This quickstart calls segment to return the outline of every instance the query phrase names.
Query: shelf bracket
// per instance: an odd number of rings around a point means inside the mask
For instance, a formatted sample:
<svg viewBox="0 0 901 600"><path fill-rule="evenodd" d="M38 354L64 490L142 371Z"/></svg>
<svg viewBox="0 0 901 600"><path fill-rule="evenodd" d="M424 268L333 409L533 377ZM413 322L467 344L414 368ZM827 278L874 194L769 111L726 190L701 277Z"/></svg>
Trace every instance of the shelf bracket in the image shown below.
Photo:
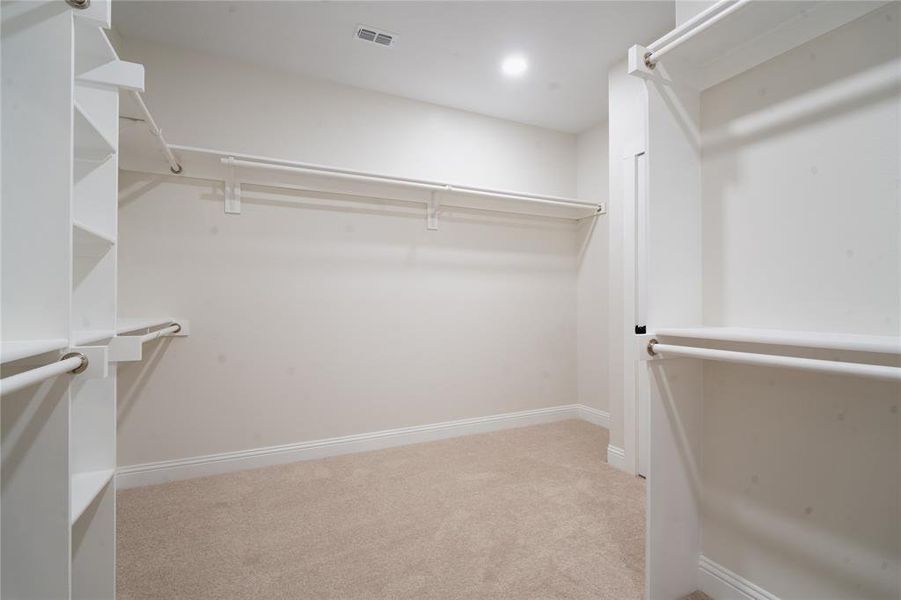
<svg viewBox="0 0 901 600"><path fill-rule="evenodd" d="M650 79L653 74L654 66L650 66L647 61L647 57L652 53L646 48L639 45L634 45L628 51L628 67L627 72L631 75L646 79Z"/></svg>
<svg viewBox="0 0 901 600"><path fill-rule="evenodd" d="M234 160L234 157L230 156L226 160L226 177L224 183L224 201L226 214L241 214L241 186L240 182L236 180Z"/></svg>
<svg viewBox="0 0 901 600"><path fill-rule="evenodd" d="M143 360L143 346L148 340L148 336L154 336L154 331L144 335L135 334L133 331L131 335L118 335L112 338L109 342L109 361L114 362L134 362ZM179 325L179 329L174 332L165 334L165 337L184 337L190 335L190 326L188 321L183 319L177 319L172 322ZM143 331L148 331L153 328L147 328ZM160 339L155 337L151 337L151 339ZM159 328L164 329L169 325Z"/></svg>
<svg viewBox="0 0 901 600"><path fill-rule="evenodd" d="M433 231L438 231L438 213L440 206L440 202L437 191L431 191L427 211L427 229Z"/></svg>

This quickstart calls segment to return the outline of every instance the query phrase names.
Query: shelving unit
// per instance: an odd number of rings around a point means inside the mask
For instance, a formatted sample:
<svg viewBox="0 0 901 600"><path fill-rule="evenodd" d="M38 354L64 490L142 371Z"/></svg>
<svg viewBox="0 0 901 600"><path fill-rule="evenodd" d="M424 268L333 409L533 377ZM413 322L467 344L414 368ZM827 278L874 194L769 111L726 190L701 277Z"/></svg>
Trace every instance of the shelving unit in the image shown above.
<svg viewBox="0 0 901 600"><path fill-rule="evenodd" d="M876 255L866 236L897 235L881 225L896 203L874 180L876 172L890 180L888 135L870 148L866 168L849 160L866 135L879 127L896 128L896 115L867 101L896 102L877 94L898 79L882 70L896 58L897 9L880 2L774 2L722 0L656 42L629 50L629 73L643 81L631 131L647 143L627 177L636 182L626 199L624 279L625 323L624 425L626 444L646 431L646 445L626 447L626 462L637 465L647 451L646 598L679 598L699 589L713 597L773 597L785 595L817 597L864 595L897 596L897 571L861 568L861 546L879 546L872 531L898 519L885 496L857 498L843 490L879 488L863 471L880 472L888 488L897 476L891 462L893 405L897 403L901 342L896 333L899 315L889 308L897 265L885 250L878 260L852 262L855 251ZM840 215L829 207L845 199L834 190L839 164L842 184L869 200ZM888 331L895 335L868 335L765 328L782 322L825 331ZM875 30L886 37L867 40L866 50L848 51ZM823 530L843 531L823 544ZM847 248L842 265L830 251ZM841 148L819 151L824 139ZM848 572L832 574L841 559Z"/></svg>
<svg viewBox="0 0 901 600"><path fill-rule="evenodd" d="M76 117L73 175L73 242L71 338L81 345L106 344L115 334L117 256L115 250L117 223L117 187L119 91L114 81L90 81L82 75L120 62L101 28L80 23L76 16L75 48L74 110ZM115 486L111 484L116 465L116 369L113 363L106 378L74 383L71 390L70 443L70 521L72 525L72 597L114 596L115 584L114 563L102 559L102 549L115 548ZM94 540L94 545L84 543L85 538Z"/></svg>
<svg viewBox="0 0 901 600"><path fill-rule="evenodd" d="M14 598L61 598L110 599L115 597L116 370L108 361L107 343L116 336L116 258L119 89L143 89L143 66L120 61L102 28L110 26L109 0L93 0L81 10L59 0L4 4L2 50L3 137L2 219L2 358L4 375L52 362L63 352L78 351L92 355L91 366L82 374L58 377L5 396L0 400L3 464L15 465L16 477L5 477L2 486L2 540L0 596Z"/></svg>

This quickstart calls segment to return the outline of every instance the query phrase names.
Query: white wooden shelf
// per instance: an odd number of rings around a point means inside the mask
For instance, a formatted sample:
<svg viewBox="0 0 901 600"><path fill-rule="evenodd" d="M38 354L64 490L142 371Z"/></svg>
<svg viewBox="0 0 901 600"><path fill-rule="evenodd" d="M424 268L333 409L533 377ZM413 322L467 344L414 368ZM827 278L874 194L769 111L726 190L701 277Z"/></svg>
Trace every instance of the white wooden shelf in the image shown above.
<svg viewBox="0 0 901 600"><path fill-rule="evenodd" d="M74 102L75 124L74 138L75 142L75 159L80 160L85 160L97 162L102 162L111 156L115 152L116 142L109 139L103 134L103 129L82 105L78 101Z"/></svg>
<svg viewBox="0 0 901 600"><path fill-rule="evenodd" d="M71 485L71 503L70 518L72 524L77 520L111 480L114 474L114 468L75 474L72 478Z"/></svg>
<svg viewBox="0 0 901 600"><path fill-rule="evenodd" d="M434 181L418 180L383 174L353 171L341 168L179 145L170 145L186 175L196 178L224 181L229 179L231 170L223 161L234 159L235 185L285 189L301 192L336 194L354 198L392 200L428 205L430 194L434 193L438 206L446 208L451 207L572 220L583 219L606 213L606 203L555 196L546 196L507 190L494 190ZM143 155L120 157L120 168L168 175L172 174L165 162L161 162L158 155ZM226 193L226 212L240 214L239 202L230 201Z"/></svg>
<svg viewBox="0 0 901 600"><path fill-rule="evenodd" d="M810 0L805 2L749 2L733 13L686 40L660 60L662 65L688 66L697 76L697 83L702 90L728 79L825 33L852 21L877 8L886 2L836 2L828 0Z"/></svg>
<svg viewBox="0 0 901 600"><path fill-rule="evenodd" d="M667 328L657 329L654 335L658 337L669 337L786 346L890 354L901 354L901 337L811 332L787 330L776 330L732 327L699 327L695 328Z"/></svg>
<svg viewBox="0 0 901 600"><path fill-rule="evenodd" d="M68 340L63 338L53 338L49 339L41 339L17 341L8 341L0 343L0 362L4 363L22 359L62 349L68 347Z"/></svg>
<svg viewBox="0 0 901 600"><path fill-rule="evenodd" d="M118 123L117 110L119 94L116 88L76 81L74 92L74 102L92 126L97 130L97 134L102 140L103 146L109 146L114 153L118 145ZM79 144L78 138L75 145Z"/></svg>
<svg viewBox="0 0 901 600"><path fill-rule="evenodd" d="M93 24L76 20L74 31L75 39L75 76L79 78L100 66L114 61L118 61L119 57L103 29Z"/></svg>
<svg viewBox="0 0 901 600"><path fill-rule="evenodd" d="M143 66L118 60L114 60L84 72L78 76L77 81L86 84L107 86L130 90L143 91Z"/></svg>
<svg viewBox="0 0 901 600"><path fill-rule="evenodd" d="M119 318L117 321L116 333L120 335L125 333L132 332L139 330L153 328L171 324L175 320L168 318Z"/></svg>
<svg viewBox="0 0 901 600"><path fill-rule="evenodd" d="M73 221L73 247L77 256L90 256L101 255L111 248L115 243L115 239L109 235L93 227L78 221Z"/></svg>

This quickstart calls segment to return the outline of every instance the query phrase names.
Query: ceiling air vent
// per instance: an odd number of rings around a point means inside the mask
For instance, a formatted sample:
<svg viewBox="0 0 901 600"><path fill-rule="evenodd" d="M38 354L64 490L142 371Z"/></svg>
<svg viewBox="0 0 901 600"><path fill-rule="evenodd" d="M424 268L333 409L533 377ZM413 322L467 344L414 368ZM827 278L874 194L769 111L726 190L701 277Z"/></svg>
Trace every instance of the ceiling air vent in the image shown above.
<svg viewBox="0 0 901 600"><path fill-rule="evenodd" d="M355 33L355 37L360 40L377 44L387 47L389 47L396 43L397 35L368 26L357 25Z"/></svg>

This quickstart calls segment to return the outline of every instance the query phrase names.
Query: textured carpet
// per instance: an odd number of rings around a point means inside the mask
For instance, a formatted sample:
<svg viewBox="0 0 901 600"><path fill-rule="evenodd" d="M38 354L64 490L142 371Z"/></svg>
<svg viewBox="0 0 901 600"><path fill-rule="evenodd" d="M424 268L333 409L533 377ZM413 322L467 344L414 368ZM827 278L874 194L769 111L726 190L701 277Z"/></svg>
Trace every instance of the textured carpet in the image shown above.
<svg viewBox="0 0 901 600"><path fill-rule="evenodd" d="M644 542L644 482L606 465L607 430L577 420L556 423L126 490L118 494L118 599L214 600L338 598L343 599L526 599L581 598L627 600L643 596Z"/></svg>

